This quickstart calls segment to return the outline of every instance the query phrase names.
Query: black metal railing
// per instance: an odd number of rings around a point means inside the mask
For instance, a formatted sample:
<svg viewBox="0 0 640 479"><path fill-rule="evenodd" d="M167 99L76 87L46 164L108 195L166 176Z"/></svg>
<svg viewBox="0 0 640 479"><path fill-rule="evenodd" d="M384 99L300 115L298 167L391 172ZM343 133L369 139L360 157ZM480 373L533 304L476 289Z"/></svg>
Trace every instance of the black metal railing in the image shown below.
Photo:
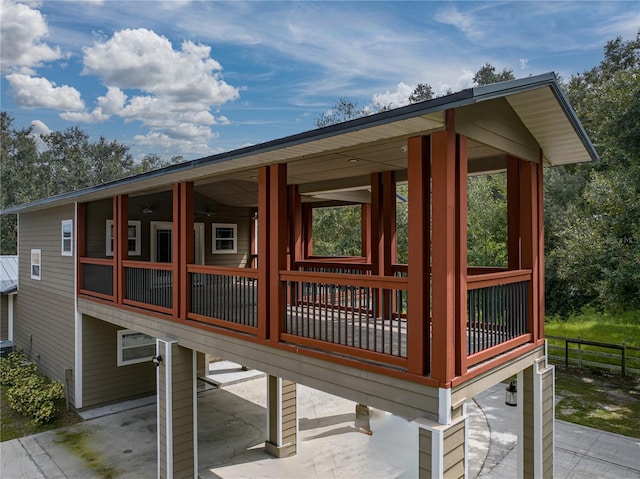
<svg viewBox="0 0 640 479"><path fill-rule="evenodd" d="M125 280L124 298L127 300L168 309L172 309L173 283L173 271L166 269L162 269L124 266Z"/></svg>
<svg viewBox="0 0 640 479"><path fill-rule="evenodd" d="M467 296L468 332L467 350L470 355L503 343L527 333L528 315L528 281L522 281L469 290Z"/></svg>
<svg viewBox="0 0 640 479"><path fill-rule="evenodd" d="M286 310L285 333L297 336L403 358L407 358L407 327L406 316L407 304L406 289L390 289L367 286L359 286L357 278L350 285L311 281L284 281ZM375 281L369 277L369 282Z"/></svg>
<svg viewBox="0 0 640 479"><path fill-rule="evenodd" d="M257 327L257 278L228 274L206 273L197 272L190 274L191 301L190 312L201 316L253 327Z"/></svg>
<svg viewBox="0 0 640 479"><path fill-rule="evenodd" d="M101 295L113 296L113 266L111 265L102 264L82 263L82 276L81 289L87 291L97 293Z"/></svg>

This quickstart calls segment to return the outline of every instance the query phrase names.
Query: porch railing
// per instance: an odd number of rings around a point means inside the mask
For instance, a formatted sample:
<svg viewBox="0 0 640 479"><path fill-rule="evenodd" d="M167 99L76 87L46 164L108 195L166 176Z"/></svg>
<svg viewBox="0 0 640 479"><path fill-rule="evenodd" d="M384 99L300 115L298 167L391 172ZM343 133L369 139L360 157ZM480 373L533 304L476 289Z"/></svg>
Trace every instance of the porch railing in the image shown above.
<svg viewBox="0 0 640 479"><path fill-rule="evenodd" d="M114 293L113 288L113 261L109 259L89 258L84 257L79 258L80 268L80 293L106 300L112 301Z"/></svg>
<svg viewBox="0 0 640 479"><path fill-rule="evenodd" d="M363 257L361 262L347 262L347 260L355 261L360 258L343 258L343 261L339 261L340 258L328 259L317 259L301 261L296 261L296 267L298 271L302 271L316 273L354 274L363 275L370 275L372 267L370 263L366 263Z"/></svg>
<svg viewBox="0 0 640 479"><path fill-rule="evenodd" d="M468 365L475 364L503 351L528 342L530 335L528 330L529 314L529 285L532 277L531 270L517 270L515 271L505 271L469 276L467 280L467 343Z"/></svg>
<svg viewBox="0 0 640 479"><path fill-rule="evenodd" d="M123 262L124 276L124 292L123 303L129 305L143 308L168 314L172 314L174 281L173 274L173 266L169 263L156 263L128 260Z"/></svg>
<svg viewBox="0 0 640 479"><path fill-rule="evenodd" d="M406 293L408 282L407 278L369 276L328 273L283 272L279 275L285 287L285 333L280 337L284 341L308 346L330 352L359 357L401 367L407 367L407 323L406 319L407 301Z"/></svg>
<svg viewBox="0 0 640 479"><path fill-rule="evenodd" d="M257 291L258 269L189 265L186 270L189 276L190 298L189 319L247 332L255 333L257 329L257 316L258 306Z"/></svg>

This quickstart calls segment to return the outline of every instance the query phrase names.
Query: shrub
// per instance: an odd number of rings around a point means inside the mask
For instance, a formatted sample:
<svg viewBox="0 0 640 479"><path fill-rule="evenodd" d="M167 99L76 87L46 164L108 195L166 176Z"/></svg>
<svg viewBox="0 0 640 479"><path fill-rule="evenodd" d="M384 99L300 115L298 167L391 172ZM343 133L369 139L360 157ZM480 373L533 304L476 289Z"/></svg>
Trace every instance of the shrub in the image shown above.
<svg viewBox="0 0 640 479"><path fill-rule="evenodd" d="M32 422L37 425L47 423L54 419L58 411L58 402L64 398L64 389L61 382L53 382L44 376L38 373L35 363L29 362L22 353L10 353L8 357L0 359L0 384L9 386L6 395L9 406L20 414L30 417Z"/></svg>
<svg viewBox="0 0 640 479"><path fill-rule="evenodd" d="M13 352L9 354L7 358L0 358L0 385L7 386L13 386L22 378L29 377L38 374L35 363L29 362L23 352Z"/></svg>

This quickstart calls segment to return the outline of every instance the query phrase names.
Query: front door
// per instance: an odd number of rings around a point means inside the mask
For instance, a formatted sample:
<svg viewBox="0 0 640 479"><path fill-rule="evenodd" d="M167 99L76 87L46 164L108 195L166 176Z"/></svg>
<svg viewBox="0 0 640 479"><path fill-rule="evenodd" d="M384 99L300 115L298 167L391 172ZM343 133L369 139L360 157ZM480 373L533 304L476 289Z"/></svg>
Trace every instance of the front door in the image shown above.
<svg viewBox="0 0 640 479"><path fill-rule="evenodd" d="M172 259L172 230L173 224L170 222L150 222L151 252L151 262L171 263ZM204 264L204 223L194 223L194 264Z"/></svg>

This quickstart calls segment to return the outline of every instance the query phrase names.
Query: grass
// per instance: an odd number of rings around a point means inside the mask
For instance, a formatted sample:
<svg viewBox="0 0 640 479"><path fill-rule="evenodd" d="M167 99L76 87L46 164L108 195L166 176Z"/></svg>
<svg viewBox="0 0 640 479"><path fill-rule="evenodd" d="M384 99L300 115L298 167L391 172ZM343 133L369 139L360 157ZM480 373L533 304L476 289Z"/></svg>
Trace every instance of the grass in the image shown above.
<svg viewBox="0 0 640 479"><path fill-rule="evenodd" d="M43 425L35 425L27 418L19 414L9 407L8 402L5 397L8 386L0 386L0 442L6 441L74 424L83 421L74 411L66 411L64 403L60 404L60 411L53 422Z"/></svg>
<svg viewBox="0 0 640 479"><path fill-rule="evenodd" d="M566 320L555 317L548 320L545 326L545 336L559 336L620 345L624 342L628 348L626 352L627 368L640 370L640 350L634 349L640 347L640 311L633 311L618 313L601 313L591 310L586 310L579 314L573 315ZM621 350L582 345L582 360L609 364L619 368L621 364ZM565 341L549 338L550 354L564 357ZM577 344L570 343L570 358L578 359ZM604 357L603 352L612 356Z"/></svg>
<svg viewBox="0 0 640 479"><path fill-rule="evenodd" d="M560 400L556 406L556 418L581 425L636 438L640 438L640 379L631 377L622 377L596 370L556 367L556 395Z"/></svg>

